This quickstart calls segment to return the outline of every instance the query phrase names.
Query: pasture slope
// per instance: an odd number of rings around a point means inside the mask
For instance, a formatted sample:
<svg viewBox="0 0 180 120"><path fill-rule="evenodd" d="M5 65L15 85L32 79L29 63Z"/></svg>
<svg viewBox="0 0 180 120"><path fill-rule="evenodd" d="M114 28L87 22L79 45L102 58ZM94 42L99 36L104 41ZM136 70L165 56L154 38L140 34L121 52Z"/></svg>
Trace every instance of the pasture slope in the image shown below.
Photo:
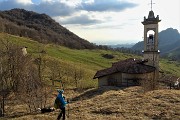
<svg viewBox="0 0 180 120"><path fill-rule="evenodd" d="M33 57L37 57L40 53L39 51L44 50L46 54L45 56L49 59L62 61L68 65L80 64L83 69L86 73L83 82L86 89L78 90L71 88L65 88L65 94L66 98L70 98L72 102L67 106L67 112L69 109L69 120L128 120L160 120L158 119L167 120L180 120L180 90L169 90L167 89L151 91L145 93L141 87L120 88L114 87L109 87L97 88L97 80L92 80L93 76L97 70L103 69L111 66L112 63L119 60L123 60L129 58L140 58L140 56L122 53L114 51L104 50L95 49L91 50L86 49L82 50L71 49L61 46L53 44L42 44L32 40L28 38L19 37L2 33L0 35L1 40L8 40L15 44L19 46L28 46L28 54L32 54ZM38 113L30 114L27 113L27 106L22 104L16 104L16 101L8 101L5 108L6 112L6 118L0 118L0 120L55 120L59 112L58 110L50 113L42 114ZM180 64L168 60L162 59L160 65L165 74L173 74L179 76L180 74ZM53 107L53 102L55 98L53 94L56 94L55 90L53 93L48 96L48 105ZM116 57L112 59L107 59L102 57L103 54L111 54ZM11 99L16 96L10 95Z"/></svg>
<svg viewBox="0 0 180 120"><path fill-rule="evenodd" d="M177 90L157 90L144 93L141 87L133 87L122 89L114 87L105 87L97 89L96 88L85 90L86 91L66 90L65 93L66 97L72 99L72 101L67 107L67 116L69 110L69 116L68 120L180 120L180 92ZM17 105L11 106L6 106L10 109L7 110L12 112L15 109L17 115L18 111L21 114L2 119L5 120L55 120L58 115L59 111L57 110L53 112L43 114L39 113L28 115L29 114L23 115L22 113L26 111L26 108L16 104ZM55 97L51 96L49 102L53 103Z"/></svg>

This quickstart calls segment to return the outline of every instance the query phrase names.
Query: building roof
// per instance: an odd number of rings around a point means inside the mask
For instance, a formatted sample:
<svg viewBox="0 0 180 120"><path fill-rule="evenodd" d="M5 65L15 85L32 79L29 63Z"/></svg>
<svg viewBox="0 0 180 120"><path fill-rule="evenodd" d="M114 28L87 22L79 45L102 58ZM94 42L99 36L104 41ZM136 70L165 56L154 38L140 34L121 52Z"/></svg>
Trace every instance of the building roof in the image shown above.
<svg viewBox="0 0 180 120"><path fill-rule="evenodd" d="M156 24L162 20L159 20L159 16L158 14L156 18L154 15L154 13L151 9L151 11L149 11L149 14L147 20L146 17L144 17L144 21L141 23L145 25L148 24Z"/></svg>
<svg viewBox="0 0 180 120"><path fill-rule="evenodd" d="M148 61L146 60L142 60L138 59L138 60L131 58L129 59L128 59L114 63L113 63L111 68L109 68L97 71L97 72L94 77L93 79L99 78L105 76L115 73L119 72L123 73L132 74L140 74L149 73L155 71L155 67L143 64Z"/></svg>

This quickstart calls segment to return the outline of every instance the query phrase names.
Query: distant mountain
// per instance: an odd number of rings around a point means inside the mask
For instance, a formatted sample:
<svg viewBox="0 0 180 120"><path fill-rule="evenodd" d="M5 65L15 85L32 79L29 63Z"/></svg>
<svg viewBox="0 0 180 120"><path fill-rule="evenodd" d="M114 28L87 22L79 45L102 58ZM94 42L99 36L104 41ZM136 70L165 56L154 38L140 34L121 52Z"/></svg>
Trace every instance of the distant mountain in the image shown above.
<svg viewBox="0 0 180 120"><path fill-rule="evenodd" d="M139 42L135 44L135 45L131 47L133 50L137 50L142 51L144 48L144 41L139 41Z"/></svg>
<svg viewBox="0 0 180 120"><path fill-rule="evenodd" d="M91 49L95 47L95 45L79 37L67 29L62 26L58 23L52 19L52 18L45 14L39 14L31 11L27 11L23 9L11 9L13 10L5 11L0 11L0 32L5 32L10 34L15 35L32 38L34 40L44 43L54 43L65 46L70 48L83 49Z"/></svg>
<svg viewBox="0 0 180 120"><path fill-rule="evenodd" d="M112 45L108 45L109 47L114 48L123 48L121 47L128 48L132 48L130 47L134 46L133 42L132 44L122 44Z"/></svg>
<svg viewBox="0 0 180 120"><path fill-rule="evenodd" d="M162 56L164 54L166 54L173 51L174 50L178 48L180 48L180 34L177 29L169 28L159 33L159 45L160 51L162 52Z"/></svg>
<svg viewBox="0 0 180 120"><path fill-rule="evenodd" d="M180 51L178 53L178 50L180 50L180 38L180 34L177 29L169 28L165 30L164 30L159 33L159 50L161 51L160 55L161 53L161 56L166 56L172 58L176 58L180 59ZM137 43L131 48L134 50L143 50L144 48L143 49L144 45L144 42L142 41Z"/></svg>

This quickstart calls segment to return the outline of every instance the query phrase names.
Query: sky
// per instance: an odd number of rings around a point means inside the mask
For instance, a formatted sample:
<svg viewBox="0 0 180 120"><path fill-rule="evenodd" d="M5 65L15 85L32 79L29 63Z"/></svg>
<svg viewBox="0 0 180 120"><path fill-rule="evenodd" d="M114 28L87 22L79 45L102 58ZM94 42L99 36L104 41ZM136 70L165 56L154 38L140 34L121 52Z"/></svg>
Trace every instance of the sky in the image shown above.
<svg viewBox="0 0 180 120"><path fill-rule="evenodd" d="M80 37L89 41L93 43L106 45L109 44L119 44L132 43L136 43L143 40L143 26L141 23L146 15L147 18L149 12L151 9L151 0L0 0L0 10L9 10L15 8L21 8L39 13L44 13L52 17L57 22L71 31ZM153 4L152 8L155 14L155 16L159 15L159 17L162 21L159 24L159 31L161 31L171 27L172 28L177 29L180 33L180 0L152 0Z"/></svg>

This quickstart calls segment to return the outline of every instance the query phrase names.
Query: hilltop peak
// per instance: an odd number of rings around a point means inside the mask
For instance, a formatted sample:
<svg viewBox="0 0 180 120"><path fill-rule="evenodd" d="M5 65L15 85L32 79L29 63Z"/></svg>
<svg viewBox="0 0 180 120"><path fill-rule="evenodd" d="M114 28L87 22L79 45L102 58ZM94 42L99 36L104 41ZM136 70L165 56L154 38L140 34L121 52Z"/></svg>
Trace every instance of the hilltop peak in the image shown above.
<svg viewBox="0 0 180 120"><path fill-rule="evenodd" d="M14 8L16 9L12 9L7 11L3 11L3 13L5 13L9 15L13 15L11 16L15 18L26 19L30 18L33 19L45 19L54 20L52 18L45 14L44 13L40 14L32 11L28 11L24 9Z"/></svg>
<svg viewBox="0 0 180 120"><path fill-rule="evenodd" d="M70 48L83 49L91 49L95 47L95 45L81 38L62 26L54 20L49 16L43 13L44 14L37 13L32 11L28 11L23 9L15 8L15 9L4 11L0 11L0 22L2 23L2 27L0 30L1 32L5 32L11 34L20 36L32 38L34 40L44 43L53 43L65 46Z"/></svg>

